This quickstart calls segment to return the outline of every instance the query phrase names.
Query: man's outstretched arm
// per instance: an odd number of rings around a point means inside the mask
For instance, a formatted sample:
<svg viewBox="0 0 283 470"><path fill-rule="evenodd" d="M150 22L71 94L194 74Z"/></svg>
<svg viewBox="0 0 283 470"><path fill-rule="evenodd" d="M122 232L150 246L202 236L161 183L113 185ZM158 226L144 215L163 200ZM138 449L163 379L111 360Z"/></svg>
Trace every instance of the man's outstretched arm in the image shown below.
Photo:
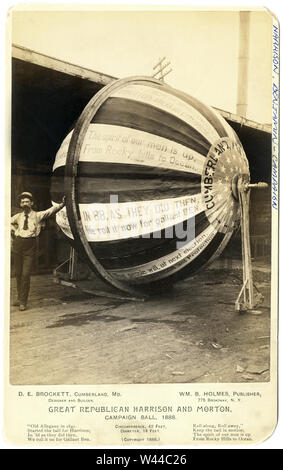
<svg viewBox="0 0 283 470"><path fill-rule="evenodd" d="M50 207L50 208L44 211L41 211L37 212L37 217L40 219L38 220L42 220L46 219L60 211L65 205L65 196L63 196L62 201L61 203Z"/></svg>

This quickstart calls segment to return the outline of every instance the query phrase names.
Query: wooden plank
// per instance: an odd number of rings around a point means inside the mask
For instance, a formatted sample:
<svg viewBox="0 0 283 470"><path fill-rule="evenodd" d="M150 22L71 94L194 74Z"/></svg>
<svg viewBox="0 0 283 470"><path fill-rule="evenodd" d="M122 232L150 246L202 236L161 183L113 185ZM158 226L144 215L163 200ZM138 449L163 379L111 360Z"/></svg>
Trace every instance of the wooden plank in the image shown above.
<svg viewBox="0 0 283 470"><path fill-rule="evenodd" d="M110 83L115 80L115 77L98 72L76 65L70 63L62 60L57 59L41 53L36 52L18 45L12 45L12 57L18 59L37 65L71 75L75 76L92 81L92 82L99 83L103 85Z"/></svg>
<svg viewBox="0 0 283 470"><path fill-rule="evenodd" d="M111 298L124 300L139 301L143 302L146 299L142 297L136 297L117 294L114 293L110 291L103 290L92 288L94 289L85 288L83 284L84 283L79 281L75 282L71 282L59 277L57 274L55 278L54 276L54 282L68 287L71 287L85 293L90 294L95 296Z"/></svg>

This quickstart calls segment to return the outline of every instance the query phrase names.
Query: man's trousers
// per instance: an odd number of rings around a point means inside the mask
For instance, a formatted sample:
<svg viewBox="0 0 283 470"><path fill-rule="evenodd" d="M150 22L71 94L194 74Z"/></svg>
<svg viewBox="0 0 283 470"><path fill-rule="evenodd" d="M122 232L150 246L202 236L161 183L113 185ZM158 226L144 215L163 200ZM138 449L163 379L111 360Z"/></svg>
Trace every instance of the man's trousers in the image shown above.
<svg viewBox="0 0 283 470"><path fill-rule="evenodd" d="M17 287L18 299L21 305L26 305L27 303L30 287L30 278L34 262L36 250L36 238L34 237L28 238L16 237L13 243L14 264Z"/></svg>

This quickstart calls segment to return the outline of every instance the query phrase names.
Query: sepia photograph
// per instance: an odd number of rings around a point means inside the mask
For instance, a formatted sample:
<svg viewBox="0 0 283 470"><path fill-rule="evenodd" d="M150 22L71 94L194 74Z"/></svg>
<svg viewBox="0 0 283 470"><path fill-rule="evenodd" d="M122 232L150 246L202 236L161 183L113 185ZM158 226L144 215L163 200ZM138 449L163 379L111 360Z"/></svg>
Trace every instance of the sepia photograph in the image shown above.
<svg viewBox="0 0 283 470"><path fill-rule="evenodd" d="M41 5L14 6L8 13L10 76L10 144L9 233L10 239L8 319L9 338L8 369L9 387L40 386L47 386L154 385L181 386L196 384L252 387L274 385L277 313L278 173L278 144L279 82L273 82L279 73L279 28L275 16L265 8L119 8ZM202 411L230 412L229 391L216 392L207 387L206 397L222 396L222 402L204 403Z"/></svg>

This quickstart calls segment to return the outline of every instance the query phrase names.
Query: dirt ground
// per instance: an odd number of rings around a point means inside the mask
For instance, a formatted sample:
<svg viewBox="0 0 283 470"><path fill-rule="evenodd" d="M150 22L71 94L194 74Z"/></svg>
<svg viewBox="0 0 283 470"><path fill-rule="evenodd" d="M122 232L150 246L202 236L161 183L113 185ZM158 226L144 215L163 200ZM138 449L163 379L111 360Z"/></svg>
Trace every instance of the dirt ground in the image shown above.
<svg viewBox="0 0 283 470"><path fill-rule="evenodd" d="M172 292L143 302L116 300L88 295L71 288L54 283L52 274L33 276L28 310L22 312L16 307L11 307L10 326L10 382L15 385L23 385L145 383L210 383L263 382L269 380L270 328L270 273L267 264L257 263L253 265L255 285L264 296L264 300L254 313L238 313L233 306L241 287L241 269L209 269L175 286ZM15 279L12 279L11 290L15 295Z"/></svg>

